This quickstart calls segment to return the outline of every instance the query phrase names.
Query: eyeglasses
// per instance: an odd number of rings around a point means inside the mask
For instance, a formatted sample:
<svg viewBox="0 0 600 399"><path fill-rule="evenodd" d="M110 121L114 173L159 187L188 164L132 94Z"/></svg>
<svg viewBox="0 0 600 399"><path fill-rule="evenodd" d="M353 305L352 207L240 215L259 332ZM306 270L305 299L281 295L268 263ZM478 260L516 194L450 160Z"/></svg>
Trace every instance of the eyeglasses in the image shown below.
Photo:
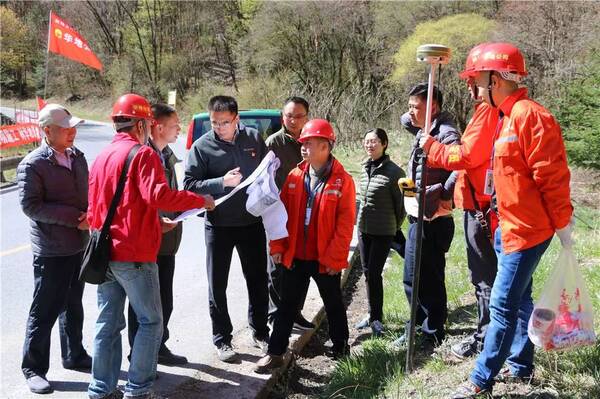
<svg viewBox="0 0 600 399"><path fill-rule="evenodd" d="M306 114L298 114L294 115L290 114L283 114L284 118L289 119L294 119L296 120L304 118L308 115Z"/></svg>
<svg viewBox="0 0 600 399"><path fill-rule="evenodd" d="M379 139L370 139L368 140L364 140L364 144L367 145L375 145L381 143L381 140Z"/></svg>
<svg viewBox="0 0 600 399"><path fill-rule="evenodd" d="M233 120L229 121L223 121L219 122L210 120L211 127L216 128L224 127L224 128L228 127L234 122L235 118Z"/></svg>

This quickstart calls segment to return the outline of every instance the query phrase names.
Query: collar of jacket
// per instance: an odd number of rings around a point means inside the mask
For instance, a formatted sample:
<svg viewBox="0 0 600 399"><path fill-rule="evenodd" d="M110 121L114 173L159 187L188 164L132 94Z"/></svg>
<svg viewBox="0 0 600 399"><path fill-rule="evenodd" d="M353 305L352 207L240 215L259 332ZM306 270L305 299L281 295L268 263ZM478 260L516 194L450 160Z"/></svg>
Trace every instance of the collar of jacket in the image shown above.
<svg viewBox="0 0 600 399"><path fill-rule="evenodd" d="M285 126L286 125L282 125L282 129L285 135L286 135L295 142L298 143L299 143L296 137L294 137L294 135L289 132Z"/></svg>
<svg viewBox="0 0 600 399"><path fill-rule="evenodd" d="M509 116L515 103L520 100L525 99L529 96L526 88L519 88L505 99L498 107L503 114Z"/></svg>
<svg viewBox="0 0 600 399"><path fill-rule="evenodd" d="M379 168L385 164L385 163L389 162L390 158L388 154L384 154L381 158L381 162L375 168L375 169ZM367 167L372 161L369 157L362 162L362 166L365 167Z"/></svg>
<svg viewBox="0 0 600 399"><path fill-rule="evenodd" d="M41 141L40 147L42 151L41 154L43 158L50 160L54 163L58 163L54 155L54 151L47 142L45 137ZM78 157L85 155L79 150L74 146L71 147L72 153L71 155L73 160Z"/></svg>
<svg viewBox="0 0 600 399"><path fill-rule="evenodd" d="M233 139L231 142L221 139L214 129L211 129L207 134L212 134L215 140L216 140L222 143L230 145L235 145L240 132L243 130L245 130L245 126L240 124L238 124L238 126L235 131L234 134Z"/></svg>
<svg viewBox="0 0 600 399"><path fill-rule="evenodd" d="M339 173L343 168L343 167L339 161L331 154L330 157L330 171L329 175L330 177L335 174ZM303 173L307 173L308 171L309 165L307 161L304 160L297 165L297 166Z"/></svg>
<svg viewBox="0 0 600 399"><path fill-rule="evenodd" d="M148 144L148 145L160 155L162 155L167 163L173 164L177 163L182 161L181 160L177 158L177 157L173 151L168 144L164 147L162 151L159 151L152 139L149 139Z"/></svg>

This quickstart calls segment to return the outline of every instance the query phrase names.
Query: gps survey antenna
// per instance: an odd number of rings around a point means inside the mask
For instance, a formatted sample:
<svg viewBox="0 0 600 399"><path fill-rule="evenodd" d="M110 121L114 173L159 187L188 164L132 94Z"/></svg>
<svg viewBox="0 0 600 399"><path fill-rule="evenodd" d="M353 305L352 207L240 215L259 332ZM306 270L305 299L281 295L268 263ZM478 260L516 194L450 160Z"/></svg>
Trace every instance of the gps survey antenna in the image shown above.
<svg viewBox="0 0 600 399"><path fill-rule="evenodd" d="M417 313L420 276L421 256L423 233L423 222L425 199L425 195L427 184L427 168L426 155L422 148L418 147L415 152L415 157L421 166L421 177L420 182L416 189L418 201L418 212L416 234L416 244L413 268L412 291L410 309L411 312L409 326L409 331L405 332L407 336L406 370L409 374L413 369L415 326ZM430 65L429 72L425 126L422 131L422 134L429 134L432 122L432 112L433 90L435 79L436 66L447 64L450 58L451 52L450 48L442 45L434 44L426 44L418 47L416 58L418 62L424 62Z"/></svg>

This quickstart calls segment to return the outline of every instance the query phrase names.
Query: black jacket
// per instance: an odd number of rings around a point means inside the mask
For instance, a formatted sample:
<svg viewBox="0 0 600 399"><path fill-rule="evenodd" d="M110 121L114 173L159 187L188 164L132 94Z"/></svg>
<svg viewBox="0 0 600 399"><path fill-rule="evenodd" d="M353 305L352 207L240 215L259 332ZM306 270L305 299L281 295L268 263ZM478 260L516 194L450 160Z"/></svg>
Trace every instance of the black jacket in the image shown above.
<svg viewBox="0 0 600 399"><path fill-rule="evenodd" d="M425 206L425 216L429 218L437 211L440 200L451 200L453 197L454 186L456 181L457 174L449 170L438 168L427 168L427 176L426 180L427 184ZM432 121L431 134L435 140L445 145L452 144L456 144L460 142L460 135L455 125L452 117L450 113L443 111ZM408 112L402 116L401 121L406 130L415 135L413 146L408 165L408 176L419 186L422 178L421 168L415 156L419 149L419 141L423 133L422 130L415 127L411 124Z"/></svg>
<svg viewBox="0 0 600 399"><path fill-rule="evenodd" d="M244 179L248 177L258 166L267 153L267 148L262 138L256 129L246 127L240 124L239 129L233 142L229 143L221 140L213 130L208 132L195 141L188 153L184 181L184 189L200 194L210 194L217 199L229 193L233 188L223 186L223 177L228 171L238 167ZM247 194L245 189L242 189L224 203L218 206L212 211L206 213L206 223L215 226L245 226L260 222L261 219L250 214L246 209Z"/></svg>
<svg viewBox="0 0 600 399"><path fill-rule="evenodd" d="M150 139L149 144L159 155L163 163L163 167L165 172L165 176L170 188L174 190L178 190L177 175L176 177L175 165L181 161L176 156L168 145L161 152L156 148ZM181 222L172 230L162 234L161 244L158 255L175 255L180 245L182 236L182 224ZM168 212L159 210L159 216L174 219L180 212Z"/></svg>
<svg viewBox="0 0 600 399"><path fill-rule="evenodd" d="M70 256L82 251L87 244L89 233L78 229L80 213L87 211L88 201L88 167L83 153L73 146L71 170L58 164L53 151L43 139L41 145L26 156L19 164L17 168L17 176L20 198L20 204L25 214L30 218L32 251L34 255L47 257Z"/></svg>

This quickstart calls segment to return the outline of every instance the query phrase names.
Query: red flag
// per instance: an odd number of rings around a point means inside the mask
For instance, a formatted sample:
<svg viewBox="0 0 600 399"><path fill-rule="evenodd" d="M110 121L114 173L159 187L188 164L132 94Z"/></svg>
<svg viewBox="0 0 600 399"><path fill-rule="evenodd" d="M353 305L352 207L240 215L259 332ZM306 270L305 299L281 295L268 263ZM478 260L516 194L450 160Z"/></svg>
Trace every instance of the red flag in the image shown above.
<svg viewBox="0 0 600 399"><path fill-rule="evenodd" d="M40 97L36 97L37 103L37 110L39 111L46 106L46 102Z"/></svg>
<svg viewBox="0 0 600 399"><path fill-rule="evenodd" d="M50 22L48 46L48 50L73 60L82 63L98 70L102 70L102 65L100 61L90 48L87 42L82 38L80 34L64 21L51 11L50 14Z"/></svg>

